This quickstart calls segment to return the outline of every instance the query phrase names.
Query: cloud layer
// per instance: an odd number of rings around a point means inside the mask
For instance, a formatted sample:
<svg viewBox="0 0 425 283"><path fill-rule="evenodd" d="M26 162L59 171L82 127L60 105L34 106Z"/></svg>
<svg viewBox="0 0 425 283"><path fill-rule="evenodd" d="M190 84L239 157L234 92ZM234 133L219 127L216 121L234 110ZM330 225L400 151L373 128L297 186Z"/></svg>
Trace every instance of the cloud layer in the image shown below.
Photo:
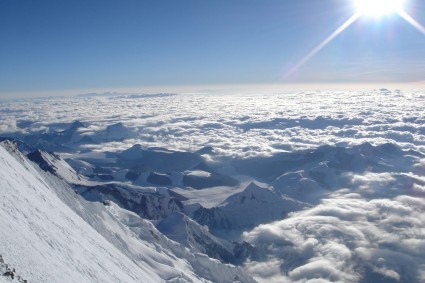
<svg viewBox="0 0 425 283"><path fill-rule="evenodd" d="M84 144L84 148L99 151L116 151L129 148L136 144L182 150L195 151L207 146L215 148L209 159L219 162L233 156L241 159L274 155L279 152L316 148L321 145L353 146L367 142L374 144L393 143L404 149L425 153L425 131L423 109L425 93L378 90L371 92L327 92L231 95L137 95L57 98L7 103L0 103L0 134L50 133L67 129L76 119L86 125L71 134L90 137L93 142ZM277 222L263 224L243 234L243 240L255 245L263 255L245 262L245 268L261 282L425 282L425 176L425 161L419 153L411 156L412 163L392 158L390 147L388 159L375 161L385 169L372 171L365 165L361 171L351 170L339 175L324 163L303 172L291 172L278 178L273 184L278 191L298 186L309 188L317 187L311 178L327 172L336 185L311 207ZM127 134L118 138L113 132L117 128ZM221 163L224 169L227 163Z"/></svg>
<svg viewBox="0 0 425 283"><path fill-rule="evenodd" d="M367 156L368 160L375 159L379 161L373 166L364 171L349 171L339 174L336 191L326 193L317 205L300 212L294 213L287 218L280 221L261 225L243 234L242 239L260 248L267 259L254 259L245 263L246 268L263 282L410 282L425 282L425 257L423 251L425 240L424 160L422 155L416 155L411 151L404 151L405 158L397 157L396 148L384 146L388 155L383 160L377 156ZM264 262L270 262L275 268L265 270Z"/></svg>
<svg viewBox="0 0 425 283"><path fill-rule="evenodd" d="M358 194L342 195L336 195L331 198L323 200L321 204L309 210L294 214L289 218L273 223L262 225L244 235L245 240L255 244L268 243L267 250L270 256L269 261L277 267L266 272L267 277L276 278L275 282L282 282L282 277L288 282L322 282L316 279L328 280L332 282L424 282L425 259L422 251L425 247L425 216L425 204L424 199L405 195L389 199L374 199L370 200L363 198ZM264 262L248 262L246 266L251 272L264 279Z"/></svg>
<svg viewBox="0 0 425 283"><path fill-rule="evenodd" d="M67 123L77 120L90 124L89 130L94 132L121 121L134 132L134 137L123 142L93 146L89 148L100 150L103 146L110 150L127 148L137 143L147 146L161 146L172 149L196 150L205 146L213 146L219 155L246 157L272 154L279 151L316 147L321 144L337 144L341 145L356 144L366 141L373 143L394 142L406 148L424 148L425 140L425 119L422 114L422 106L425 94L418 92L389 92L385 91L365 92L327 92L233 95L197 95L147 96L79 97L50 99L0 104L1 133L37 131L52 131L66 128Z"/></svg>

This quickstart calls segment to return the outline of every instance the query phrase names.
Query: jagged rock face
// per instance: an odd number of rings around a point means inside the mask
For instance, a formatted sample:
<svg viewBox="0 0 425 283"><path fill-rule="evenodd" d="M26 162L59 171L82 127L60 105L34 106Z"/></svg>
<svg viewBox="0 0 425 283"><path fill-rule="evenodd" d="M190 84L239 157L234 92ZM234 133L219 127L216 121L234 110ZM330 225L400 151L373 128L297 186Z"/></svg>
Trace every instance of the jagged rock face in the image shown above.
<svg viewBox="0 0 425 283"><path fill-rule="evenodd" d="M193 219L199 223L199 224L208 226L211 229L230 229L232 228L232 224L227 218L219 207L207 208L205 208L201 206L201 207L196 210L193 214Z"/></svg>
<svg viewBox="0 0 425 283"><path fill-rule="evenodd" d="M36 150L36 149L21 141L22 140L13 139L15 138L0 137L0 141L3 145L7 144L3 142L5 142L9 143L18 150L23 154L26 155ZM12 147L5 145L10 148Z"/></svg>
<svg viewBox="0 0 425 283"><path fill-rule="evenodd" d="M49 164L44 157L42 152L39 150L35 150L37 151L32 152L27 155L28 159L39 165L39 167L43 170L52 174L56 175L57 168L52 164ZM50 155L51 158L59 161L61 159L55 154L52 153L48 155Z"/></svg>
<svg viewBox="0 0 425 283"><path fill-rule="evenodd" d="M184 206L180 200L172 196L166 191L157 192L155 191L141 191L133 190L119 185L110 184L106 185L101 185L89 187L83 186L79 186L77 187L81 195L87 199L93 201L100 201L109 200L118 204L122 207L133 212L146 219L158 220L166 217L170 214L183 211Z"/></svg>

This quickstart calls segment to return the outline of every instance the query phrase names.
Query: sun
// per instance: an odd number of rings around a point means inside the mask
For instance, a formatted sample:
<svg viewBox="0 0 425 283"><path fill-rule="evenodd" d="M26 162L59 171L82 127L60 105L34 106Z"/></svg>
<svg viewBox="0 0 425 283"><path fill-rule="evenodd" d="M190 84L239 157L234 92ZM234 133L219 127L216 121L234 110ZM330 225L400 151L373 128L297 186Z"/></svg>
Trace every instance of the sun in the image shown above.
<svg viewBox="0 0 425 283"><path fill-rule="evenodd" d="M354 0L358 15L373 17L378 18L395 14L403 10L405 2L404 0Z"/></svg>
<svg viewBox="0 0 425 283"><path fill-rule="evenodd" d="M301 67L305 64L350 26L362 17L369 17L377 19L388 16L397 15L410 24L421 33L425 36L425 26L424 26L406 12L406 6L408 6L408 0L351 0L355 11L353 15L314 48L286 73L285 78L287 78L297 71Z"/></svg>

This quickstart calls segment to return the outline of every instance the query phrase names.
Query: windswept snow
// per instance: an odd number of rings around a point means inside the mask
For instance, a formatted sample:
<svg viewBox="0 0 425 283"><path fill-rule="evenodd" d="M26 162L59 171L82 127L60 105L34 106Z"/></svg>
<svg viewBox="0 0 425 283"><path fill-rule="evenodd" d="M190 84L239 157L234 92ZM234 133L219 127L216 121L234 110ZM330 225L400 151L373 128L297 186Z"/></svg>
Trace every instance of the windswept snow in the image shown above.
<svg viewBox="0 0 425 283"><path fill-rule="evenodd" d="M123 282L135 282L139 277L147 281L159 281L159 276L147 268L142 269L106 240L58 198L43 180L42 176L36 173L27 162L25 167L9 154L4 148L0 146L0 155L1 215L0 246L4 258L24 274L26 278L36 282L61 282L65 277L71 282L106 282L110 281Z"/></svg>
<svg viewBox="0 0 425 283"><path fill-rule="evenodd" d="M144 222L144 233L160 234L153 225L136 217L132 220L127 217L123 222L122 212L120 218L113 215L99 203L88 203L83 200L61 181L35 168L17 149L14 144L7 142L3 144L9 151L0 145L0 209L1 213L0 224L0 251L4 258L26 278L33 282L63 282L64 278L69 282L203 282L210 281L232 282L236 277L245 282L253 281L233 266L226 266L205 256L196 256L178 244L168 240L166 247L152 240L141 239L129 228ZM167 241L162 235L162 242Z"/></svg>

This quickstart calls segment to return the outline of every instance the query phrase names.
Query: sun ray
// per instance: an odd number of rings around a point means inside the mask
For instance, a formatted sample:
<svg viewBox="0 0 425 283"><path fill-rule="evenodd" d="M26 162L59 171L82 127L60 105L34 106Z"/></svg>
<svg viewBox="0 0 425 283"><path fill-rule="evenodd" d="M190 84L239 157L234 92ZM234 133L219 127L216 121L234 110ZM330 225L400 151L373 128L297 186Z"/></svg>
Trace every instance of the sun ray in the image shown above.
<svg viewBox="0 0 425 283"><path fill-rule="evenodd" d="M371 12L377 10L377 7L382 6L382 3L392 4L385 9L381 11L382 15L388 14L392 11L397 14L409 23L416 29L424 35L425 35L425 27L422 25L411 16L402 8L403 4L403 0L392 0L392 2L377 2L373 5L368 3L367 0L363 0L356 3L359 7L357 12L338 28L330 35L312 50L295 65L285 74L284 78L288 78L313 57L318 53L333 40L357 20L364 15L375 14ZM367 10L365 7L367 7L372 10ZM377 4L381 3L380 5Z"/></svg>
<svg viewBox="0 0 425 283"><path fill-rule="evenodd" d="M302 59L286 73L285 77L287 78L291 75L318 53L321 50L340 34L359 18L361 15L360 13L356 13L351 17L337 29L329 36L324 40L316 47L312 50Z"/></svg>
<svg viewBox="0 0 425 283"><path fill-rule="evenodd" d="M401 10L397 12L401 17L409 23L420 32L425 35L425 27L418 22L406 12L403 10Z"/></svg>

